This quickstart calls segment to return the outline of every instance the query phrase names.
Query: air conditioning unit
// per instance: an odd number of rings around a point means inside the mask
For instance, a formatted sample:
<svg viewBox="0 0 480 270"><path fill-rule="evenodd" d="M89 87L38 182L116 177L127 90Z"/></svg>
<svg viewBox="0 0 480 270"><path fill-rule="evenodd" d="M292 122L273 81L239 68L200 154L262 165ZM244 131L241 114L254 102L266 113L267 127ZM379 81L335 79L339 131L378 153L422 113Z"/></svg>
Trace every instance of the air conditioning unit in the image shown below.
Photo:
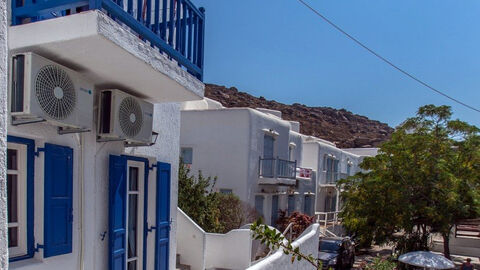
<svg viewBox="0 0 480 270"><path fill-rule="evenodd" d="M100 90L99 97L98 129L97 133L99 141L124 140L127 147L128 146L150 145L152 138L153 108L153 104L150 103L117 89Z"/></svg>
<svg viewBox="0 0 480 270"><path fill-rule="evenodd" d="M11 62L11 71L9 83L10 92L9 105L12 125L26 124L35 122L46 121L59 127L59 133L81 132L91 130L93 121L93 85L82 77L79 73L33 53L32 52L13 55Z"/></svg>

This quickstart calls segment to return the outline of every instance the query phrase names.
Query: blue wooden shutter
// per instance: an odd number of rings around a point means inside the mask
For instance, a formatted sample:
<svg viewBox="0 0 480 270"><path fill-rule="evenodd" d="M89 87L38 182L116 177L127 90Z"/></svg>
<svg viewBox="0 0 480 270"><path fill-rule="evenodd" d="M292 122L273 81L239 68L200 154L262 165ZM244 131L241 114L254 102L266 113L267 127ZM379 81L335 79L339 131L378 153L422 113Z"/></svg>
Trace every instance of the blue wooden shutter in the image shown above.
<svg viewBox="0 0 480 270"><path fill-rule="evenodd" d="M68 147L60 146L46 143L45 149L44 194L44 257L49 257L73 252L72 251L72 224L73 220L72 207L73 164L73 150Z"/></svg>
<svg viewBox="0 0 480 270"><path fill-rule="evenodd" d="M110 155L109 162L109 244L109 270L126 270L126 197L127 189L126 191L127 179L127 161L125 157L121 156Z"/></svg>
<svg viewBox="0 0 480 270"><path fill-rule="evenodd" d="M155 270L168 270L169 262L169 242L170 220L170 182L171 168L170 164L158 162L157 165L157 188L156 192L157 196L156 201L156 228L157 226L155 244Z"/></svg>

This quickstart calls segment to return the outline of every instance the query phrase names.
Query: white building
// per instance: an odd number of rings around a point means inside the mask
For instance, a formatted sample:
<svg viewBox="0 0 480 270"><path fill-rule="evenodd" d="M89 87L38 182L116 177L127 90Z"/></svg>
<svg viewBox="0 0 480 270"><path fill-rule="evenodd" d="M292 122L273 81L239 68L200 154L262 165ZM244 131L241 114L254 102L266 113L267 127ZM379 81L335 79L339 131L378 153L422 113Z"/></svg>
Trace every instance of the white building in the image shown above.
<svg viewBox="0 0 480 270"><path fill-rule="evenodd" d="M13 1L6 18L0 13L0 101L2 105L0 128L0 162L7 160L7 168L2 166L0 177L0 194L0 268L33 270L42 269L116 270L137 269L175 269L178 172L180 125L180 102L203 98L204 85L201 81L203 65L203 12L186 1L130 1L120 6L113 0L71 1ZM6 68L5 20L8 20L8 50L10 65ZM113 88L122 90L125 94L119 95L99 91ZM10 91L7 96L6 73L10 75ZM45 58L31 58L24 52L32 52ZM1 1L0 11L5 11L5 1ZM159 5L172 2L175 8Z"/></svg>
<svg viewBox="0 0 480 270"><path fill-rule="evenodd" d="M264 221L269 224L274 224L278 217L279 210L306 210L313 216L314 191L306 190L303 194L299 194L295 188L297 181L311 181L311 179L297 178L297 168L302 166L302 135L298 132L299 126L297 122L286 121L281 118L281 112L264 109L236 108L225 108L213 100L206 99L198 102L186 102L181 113L181 154L184 162L190 166L192 173L201 170L205 176L218 177L216 187L220 192L233 193L256 209L258 213L264 217Z"/></svg>
<svg viewBox="0 0 480 270"><path fill-rule="evenodd" d="M304 141L303 152L303 162L305 166L313 168L313 170L317 171L317 180L318 188L317 193L316 212L336 212L340 210L340 191L337 186L338 181L354 174L359 170L358 165L361 161L360 156L355 155L338 148L333 143L313 137L306 137Z"/></svg>

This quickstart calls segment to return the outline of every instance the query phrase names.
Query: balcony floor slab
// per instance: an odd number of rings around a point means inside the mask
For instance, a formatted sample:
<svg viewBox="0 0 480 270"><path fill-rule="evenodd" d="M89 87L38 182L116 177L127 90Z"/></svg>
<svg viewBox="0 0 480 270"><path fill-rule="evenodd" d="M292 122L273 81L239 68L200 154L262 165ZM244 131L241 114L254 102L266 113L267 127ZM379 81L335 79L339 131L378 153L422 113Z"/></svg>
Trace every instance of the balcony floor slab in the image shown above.
<svg viewBox="0 0 480 270"><path fill-rule="evenodd" d="M294 185L296 184L296 180L295 179L279 178L260 177L259 177L259 181L258 182L259 184L272 185Z"/></svg>
<svg viewBox="0 0 480 270"><path fill-rule="evenodd" d="M118 88L152 102L177 102L202 99L204 92L204 84L179 66L167 56L143 41L127 27L118 23L101 11L93 10L72 15L31 23L9 27L9 49L11 53L31 51L64 65L85 75L99 88Z"/></svg>

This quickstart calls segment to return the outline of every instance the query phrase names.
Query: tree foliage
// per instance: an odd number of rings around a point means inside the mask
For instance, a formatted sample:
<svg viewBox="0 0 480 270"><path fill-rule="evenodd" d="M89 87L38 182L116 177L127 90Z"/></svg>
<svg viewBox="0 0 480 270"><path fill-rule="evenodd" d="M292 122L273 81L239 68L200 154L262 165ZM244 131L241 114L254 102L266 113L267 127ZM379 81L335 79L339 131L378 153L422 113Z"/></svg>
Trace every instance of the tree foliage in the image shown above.
<svg viewBox="0 0 480 270"><path fill-rule="evenodd" d="M309 216L305 214L298 212L294 212L289 216L287 216L287 212L283 210L280 210L279 218L277 221L278 229L283 232L287 228L290 223L292 223L292 234L290 238L295 239L303 233L314 221L314 216Z"/></svg>
<svg viewBox="0 0 480 270"><path fill-rule="evenodd" d="M215 192L216 177L205 177L200 170L196 176L191 174L190 169L180 161L179 172L179 178L178 205L189 217L203 229L208 232L219 233L225 233L231 230L240 228L243 225L255 221L257 217L256 211L246 203L242 201L234 194L224 194Z"/></svg>
<svg viewBox="0 0 480 270"><path fill-rule="evenodd" d="M220 222L219 220L220 212L218 208L218 193L214 192L214 187L216 182L216 178L208 177L204 177L201 171L199 171L197 176L191 175L190 170L183 162L180 162L178 179L179 183L178 198L178 206L196 223L207 232L217 232L220 228Z"/></svg>
<svg viewBox="0 0 480 270"><path fill-rule="evenodd" d="M305 254L301 252L298 246L294 247L291 240L285 239L281 232L280 232L275 229L271 228L267 224L262 224L261 220L257 220L252 224L250 228L253 233L253 238L260 241L260 242L268 247L268 249L275 250L282 249L285 255L291 255L291 263L294 263L296 259L298 261L305 260L312 265L316 269L322 269L322 262L318 260L316 255L309 254Z"/></svg>
<svg viewBox="0 0 480 270"><path fill-rule="evenodd" d="M360 244L369 245L372 241L378 244L395 243L399 251L428 250L428 238L431 233L440 233L446 242L445 255L449 256L448 244L449 234L455 223L462 219L478 217L480 214L480 139L477 128L459 120L451 120L452 113L450 107L427 105L419 108L416 116L408 119L396 129L390 140L381 145L378 156L363 159L361 166L364 171L339 183L343 186L342 197L344 201L343 222L347 230L359 236Z"/></svg>

